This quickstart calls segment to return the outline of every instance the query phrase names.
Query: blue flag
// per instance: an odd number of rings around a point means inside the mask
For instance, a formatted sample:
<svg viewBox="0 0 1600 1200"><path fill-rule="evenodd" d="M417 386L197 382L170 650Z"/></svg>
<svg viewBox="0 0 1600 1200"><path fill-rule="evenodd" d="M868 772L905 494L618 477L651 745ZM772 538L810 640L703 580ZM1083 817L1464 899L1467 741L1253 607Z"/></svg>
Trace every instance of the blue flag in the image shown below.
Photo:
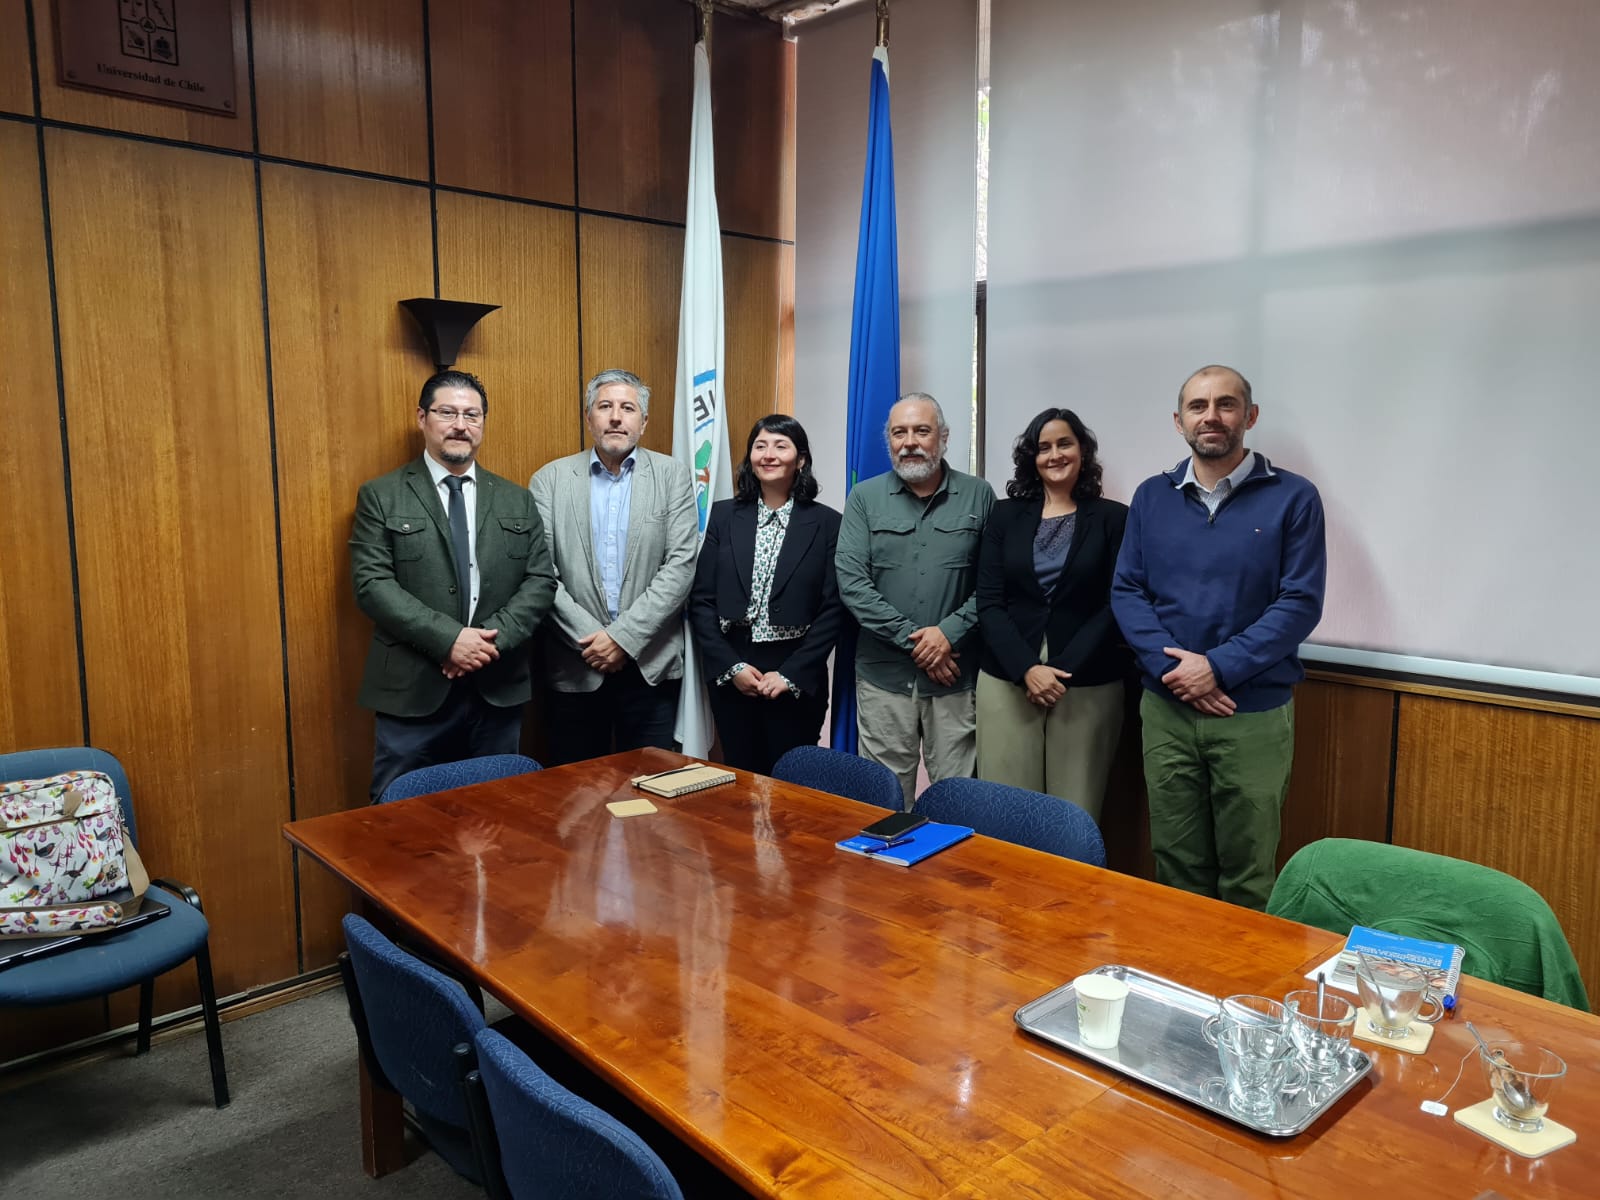
<svg viewBox="0 0 1600 1200"><path fill-rule="evenodd" d="M888 416L900 393L900 351L897 235L887 47L876 47L872 60L867 150L859 231L852 324L846 430L846 488L889 468L883 434ZM852 623L835 653L831 742L833 748L855 753L857 744L854 666L855 635Z"/></svg>

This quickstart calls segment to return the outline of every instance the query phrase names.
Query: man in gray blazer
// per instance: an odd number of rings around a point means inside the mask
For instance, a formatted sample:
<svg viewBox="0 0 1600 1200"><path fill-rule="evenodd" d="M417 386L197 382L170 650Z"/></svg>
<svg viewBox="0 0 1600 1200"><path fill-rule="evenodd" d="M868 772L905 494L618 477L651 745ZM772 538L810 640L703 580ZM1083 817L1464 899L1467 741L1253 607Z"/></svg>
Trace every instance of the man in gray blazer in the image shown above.
<svg viewBox="0 0 1600 1200"><path fill-rule="evenodd" d="M553 621L545 643L552 696L548 724L552 762L565 763L646 746L675 749L674 728L683 667L684 643L682 612L694 575L698 535L696 503L689 469L671 458L637 446L648 422L649 388L632 372L606 369L587 382L584 400L585 420L594 441L594 449L551 462L534 474L529 486L545 529L557 577Z"/></svg>
<svg viewBox="0 0 1600 1200"><path fill-rule="evenodd" d="M523 706L531 694L529 642L554 601L555 579L539 515L525 489L476 465L489 407L483 385L469 373L445 370L424 383L416 416L425 444L422 457L360 487L350 546L356 600L375 625L358 702L377 713L371 798L376 801L394 777L416 768L488 754L516 753L520 739Z"/></svg>

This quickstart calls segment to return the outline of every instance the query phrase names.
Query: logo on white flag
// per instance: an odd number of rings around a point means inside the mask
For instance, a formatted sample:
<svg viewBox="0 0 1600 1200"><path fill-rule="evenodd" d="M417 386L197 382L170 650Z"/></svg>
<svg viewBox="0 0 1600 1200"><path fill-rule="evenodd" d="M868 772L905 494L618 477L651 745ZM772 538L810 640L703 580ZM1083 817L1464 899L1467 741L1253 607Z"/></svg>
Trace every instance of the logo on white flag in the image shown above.
<svg viewBox="0 0 1600 1200"><path fill-rule="evenodd" d="M716 429L716 372L712 370L696 375L692 381L694 392L691 402L692 420L693 472L699 524L702 535L706 526L711 495L711 467L713 456L713 435Z"/></svg>

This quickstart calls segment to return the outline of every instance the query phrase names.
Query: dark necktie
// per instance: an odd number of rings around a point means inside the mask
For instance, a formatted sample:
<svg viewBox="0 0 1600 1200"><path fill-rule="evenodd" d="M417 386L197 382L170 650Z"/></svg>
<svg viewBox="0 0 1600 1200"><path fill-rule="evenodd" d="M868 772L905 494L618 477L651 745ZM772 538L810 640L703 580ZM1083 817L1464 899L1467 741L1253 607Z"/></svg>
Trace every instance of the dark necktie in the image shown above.
<svg viewBox="0 0 1600 1200"><path fill-rule="evenodd" d="M464 477L447 474L442 480L449 491L448 515L456 576L458 581L459 605L459 618L464 625L469 624L471 615L470 544L463 491Z"/></svg>

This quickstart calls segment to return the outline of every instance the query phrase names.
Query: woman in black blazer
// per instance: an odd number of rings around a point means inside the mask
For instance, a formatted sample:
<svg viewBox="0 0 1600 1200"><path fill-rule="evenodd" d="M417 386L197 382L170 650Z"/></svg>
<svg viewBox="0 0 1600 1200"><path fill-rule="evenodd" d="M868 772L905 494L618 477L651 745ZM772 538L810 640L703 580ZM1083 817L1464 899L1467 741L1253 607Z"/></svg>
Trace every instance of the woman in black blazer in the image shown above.
<svg viewBox="0 0 1600 1200"><path fill-rule="evenodd" d="M828 701L828 660L840 631L844 611L837 587L834 563L840 513L813 500L818 491L806 432L793 417L777 413L761 418L751 431L735 483L736 498L712 505L688 605L689 619L706 678L725 764L768 775L778 757L795 746L817 744Z"/></svg>
<svg viewBox="0 0 1600 1200"><path fill-rule="evenodd" d="M981 546L976 590L983 651L977 686L977 776L1050 794L1075 802L1099 821L1106 781L1121 731L1128 660L1110 606L1110 588L1128 511L1125 505L1102 497L1097 441L1075 412L1053 407L1037 415L1013 446L1014 477L990 515Z"/></svg>

